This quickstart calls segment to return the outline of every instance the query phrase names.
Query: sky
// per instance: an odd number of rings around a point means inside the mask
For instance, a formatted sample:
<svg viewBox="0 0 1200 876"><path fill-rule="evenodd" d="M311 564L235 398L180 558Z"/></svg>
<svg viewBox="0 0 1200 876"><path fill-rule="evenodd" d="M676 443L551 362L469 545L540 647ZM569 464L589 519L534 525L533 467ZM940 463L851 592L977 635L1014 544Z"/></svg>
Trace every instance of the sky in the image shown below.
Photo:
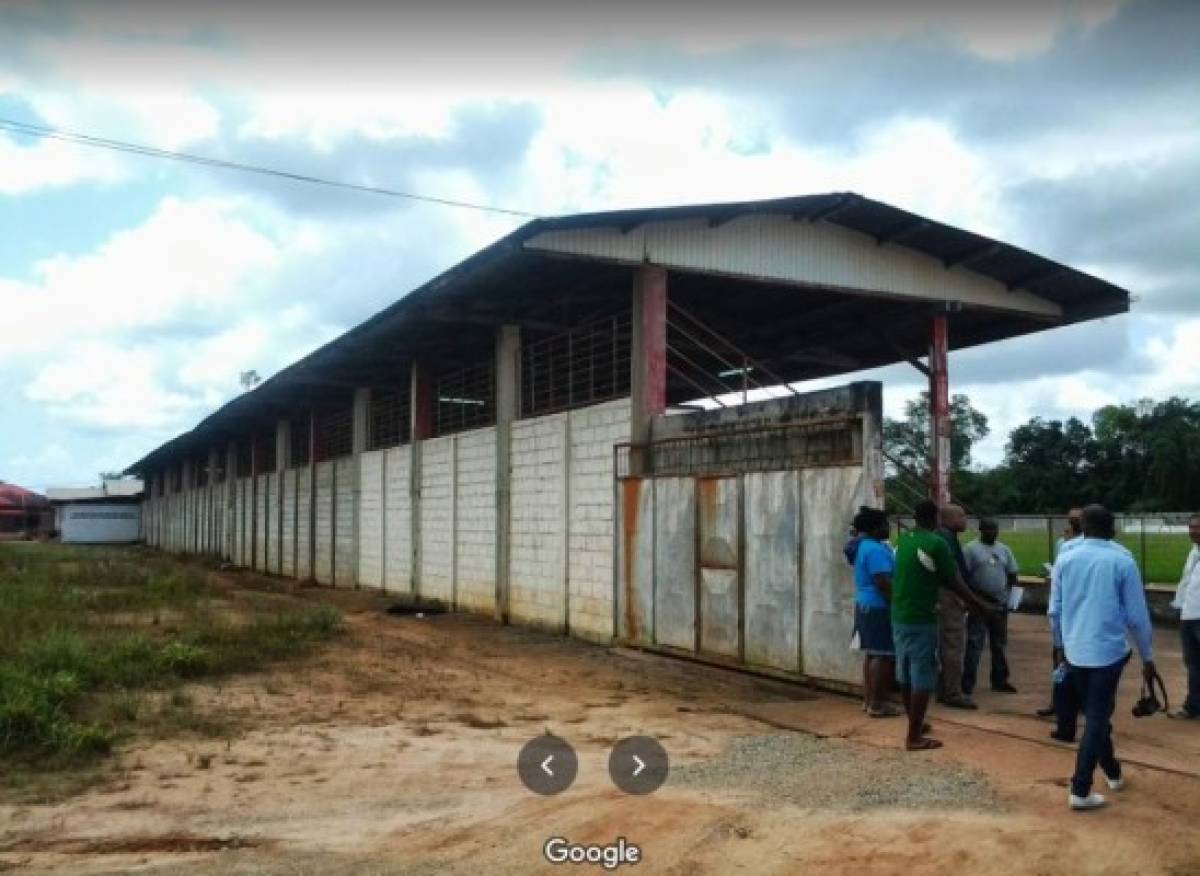
<svg viewBox="0 0 1200 876"><path fill-rule="evenodd" d="M0 5L0 118L352 182L506 207L543 215L628 207L760 198L848 190L1018 245L1115 282L1134 293L1133 313L951 355L951 384L988 415L993 434L976 449L976 464L1000 462L1008 430L1034 416L1087 418L1100 405L1175 394L1200 399L1200 46L1200 5L1188 0L978 4L940 2L724 3L607 2L603 4L440 2L420 11L382 2L300 3L6 2ZM252 368L265 378L520 224L519 219L95 149L0 131L0 479L35 488L94 483L99 472L124 468L240 392L238 374ZM894 415L922 388L921 376L907 364L868 374L885 381L885 412Z"/></svg>

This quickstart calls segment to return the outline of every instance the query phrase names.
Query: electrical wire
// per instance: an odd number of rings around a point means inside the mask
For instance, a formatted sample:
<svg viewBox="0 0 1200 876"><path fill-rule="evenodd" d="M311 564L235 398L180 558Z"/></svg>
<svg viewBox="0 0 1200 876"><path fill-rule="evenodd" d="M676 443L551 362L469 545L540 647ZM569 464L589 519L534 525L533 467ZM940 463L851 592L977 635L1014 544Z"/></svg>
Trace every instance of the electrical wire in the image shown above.
<svg viewBox="0 0 1200 876"><path fill-rule="evenodd" d="M335 180L268 167L155 148L135 143L33 124L0 117L0 130L120 152L188 163L221 169L253 173L294 181L405 199L451 207L506 215L530 219L539 218L538 214L519 210L419 194L386 188Z"/></svg>

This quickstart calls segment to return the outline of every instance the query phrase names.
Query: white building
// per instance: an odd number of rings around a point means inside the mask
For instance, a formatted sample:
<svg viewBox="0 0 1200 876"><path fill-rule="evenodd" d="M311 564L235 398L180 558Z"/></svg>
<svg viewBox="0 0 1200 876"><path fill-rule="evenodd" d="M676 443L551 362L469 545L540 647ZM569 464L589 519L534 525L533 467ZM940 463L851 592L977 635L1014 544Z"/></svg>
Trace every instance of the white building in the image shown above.
<svg viewBox="0 0 1200 876"><path fill-rule="evenodd" d="M57 529L62 543L96 544L133 543L141 540L141 503L144 483L138 479L106 479L97 487L73 488L54 488L47 490L47 497L55 508Z"/></svg>

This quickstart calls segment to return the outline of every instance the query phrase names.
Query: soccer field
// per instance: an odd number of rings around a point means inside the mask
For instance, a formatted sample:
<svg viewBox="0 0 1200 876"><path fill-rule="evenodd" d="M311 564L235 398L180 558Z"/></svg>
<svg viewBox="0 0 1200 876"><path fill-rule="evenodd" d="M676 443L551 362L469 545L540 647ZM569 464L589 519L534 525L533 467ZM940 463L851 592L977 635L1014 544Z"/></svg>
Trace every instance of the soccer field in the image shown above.
<svg viewBox="0 0 1200 876"><path fill-rule="evenodd" d="M1144 575L1147 583L1174 584L1178 582L1191 545L1188 535L1181 533L1147 533L1144 538L1146 559L1144 567ZM1041 575L1043 562L1049 562L1049 547L1045 532L1027 531L1007 531L1000 534L999 540L1010 547L1019 563L1021 575ZM1119 536L1118 541L1133 553L1140 566L1142 566L1143 537L1136 532ZM963 533L962 540L964 544L975 537L975 533Z"/></svg>

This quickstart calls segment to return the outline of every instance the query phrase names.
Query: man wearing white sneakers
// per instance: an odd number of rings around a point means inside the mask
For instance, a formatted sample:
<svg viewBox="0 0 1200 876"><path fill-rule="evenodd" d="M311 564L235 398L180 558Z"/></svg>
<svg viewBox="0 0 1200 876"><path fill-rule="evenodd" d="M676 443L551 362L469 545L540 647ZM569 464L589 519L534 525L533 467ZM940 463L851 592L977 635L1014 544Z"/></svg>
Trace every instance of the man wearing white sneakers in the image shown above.
<svg viewBox="0 0 1200 876"><path fill-rule="evenodd" d="M1090 791L1095 768L1099 764L1111 789L1119 790L1124 784L1113 744L1111 720L1121 673L1132 655L1125 636L1131 633L1142 661L1143 675L1149 685L1157 675L1152 657L1152 627L1137 564L1129 552L1114 542L1115 522L1112 513L1098 504L1083 508L1083 539L1057 560L1049 614L1056 647L1063 648L1070 671L1068 675L1087 721L1079 748L1069 796L1070 809L1087 810L1105 806L1105 797Z"/></svg>

